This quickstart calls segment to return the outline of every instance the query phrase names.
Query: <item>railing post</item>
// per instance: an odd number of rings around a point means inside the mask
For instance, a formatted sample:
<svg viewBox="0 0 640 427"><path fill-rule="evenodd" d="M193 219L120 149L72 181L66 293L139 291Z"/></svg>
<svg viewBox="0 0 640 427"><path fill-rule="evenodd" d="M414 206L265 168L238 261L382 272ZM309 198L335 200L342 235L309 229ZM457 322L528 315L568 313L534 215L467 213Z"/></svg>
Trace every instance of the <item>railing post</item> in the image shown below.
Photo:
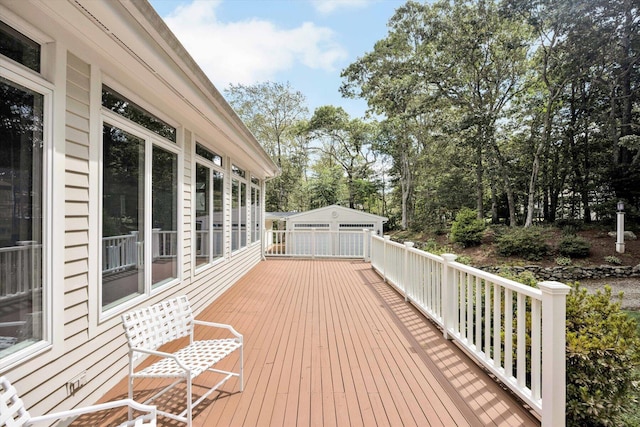
<svg viewBox="0 0 640 427"><path fill-rule="evenodd" d="M386 274L387 268L386 269L387 261L387 245L390 239L390 235L384 235L383 252L383 266L382 270L383 276L383 281L387 283L387 278Z"/></svg>
<svg viewBox="0 0 640 427"><path fill-rule="evenodd" d="M404 284L403 284L405 296L405 302L409 301L409 286L410 281L409 276L409 253L411 252L408 250L414 246L414 242L408 241L404 243L405 246L404 257L403 280Z"/></svg>
<svg viewBox="0 0 640 427"><path fill-rule="evenodd" d="M455 299L453 282L454 276L453 269L449 264L457 259L457 255L453 254L441 254L444 261L442 278L443 276L443 282L441 285L441 293L443 301L442 300L443 335L445 339L453 339L449 334L449 329L451 329L454 322L455 306Z"/></svg>
<svg viewBox="0 0 640 427"><path fill-rule="evenodd" d="M363 257L365 262L370 262L371 260L370 252L371 242L371 234L370 230L366 229L363 229Z"/></svg>
<svg viewBox="0 0 640 427"><path fill-rule="evenodd" d="M548 281L537 284L542 293L542 427L564 427L566 414L566 296L571 288L559 282Z"/></svg>
<svg viewBox="0 0 640 427"><path fill-rule="evenodd" d="M310 242L311 248L311 257L312 259L315 258L315 233L316 229L315 228L311 228L311 244Z"/></svg>

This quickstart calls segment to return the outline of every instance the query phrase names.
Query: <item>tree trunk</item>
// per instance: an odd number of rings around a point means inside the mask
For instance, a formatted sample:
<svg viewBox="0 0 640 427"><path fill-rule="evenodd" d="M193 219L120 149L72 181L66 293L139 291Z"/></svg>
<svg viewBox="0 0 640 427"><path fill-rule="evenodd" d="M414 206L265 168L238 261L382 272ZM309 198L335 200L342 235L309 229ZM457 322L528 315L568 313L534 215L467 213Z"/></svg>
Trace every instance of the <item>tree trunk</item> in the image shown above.
<svg viewBox="0 0 640 427"><path fill-rule="evenodd" d="M483 195L484 197L483 179L483 175L482 150L482 146L478 141L476 151L476 181L476 198L477 196L476 205L478 219L482 219L484 216Z"/></svg>

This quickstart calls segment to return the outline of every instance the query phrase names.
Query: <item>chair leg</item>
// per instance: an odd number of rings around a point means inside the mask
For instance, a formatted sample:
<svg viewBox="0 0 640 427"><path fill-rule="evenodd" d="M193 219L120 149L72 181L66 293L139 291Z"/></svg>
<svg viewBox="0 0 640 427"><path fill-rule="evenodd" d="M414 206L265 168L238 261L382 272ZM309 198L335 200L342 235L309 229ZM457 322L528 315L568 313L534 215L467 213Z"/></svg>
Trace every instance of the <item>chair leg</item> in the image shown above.
<svg viewBox="0 0 640 427"><path fill-rule="evenodd" d="M240 371L239 375L240 391L242 392L244 388L243 369L243 347L244 346L240 347Z"/></svg>
<svg viewBox="0 0 640 427"><path fill-rule="evenodd" d="M187 427L191 427L192 425L192 398L193 400L192 391L192 381L191 376L189 371L187 371L187 388L186 392L187 396Z"/></svg>

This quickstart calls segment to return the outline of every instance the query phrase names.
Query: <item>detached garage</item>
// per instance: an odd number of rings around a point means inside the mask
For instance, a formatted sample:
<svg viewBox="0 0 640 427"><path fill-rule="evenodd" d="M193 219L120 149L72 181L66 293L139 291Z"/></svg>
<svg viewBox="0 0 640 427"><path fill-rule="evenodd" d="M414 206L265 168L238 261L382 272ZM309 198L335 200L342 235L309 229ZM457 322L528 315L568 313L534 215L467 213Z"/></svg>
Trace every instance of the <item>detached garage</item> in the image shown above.
<svg viewBox="0 0 640 427"><path fill-rule="evenodd" d="M286 223L286 254L297 256L324 256L359 257L363 255L364 241L364 229L369 230L378 235L383 235L383 225L388 218L335 205L333 205L313 210L294 214L282 218Z"/></svg>

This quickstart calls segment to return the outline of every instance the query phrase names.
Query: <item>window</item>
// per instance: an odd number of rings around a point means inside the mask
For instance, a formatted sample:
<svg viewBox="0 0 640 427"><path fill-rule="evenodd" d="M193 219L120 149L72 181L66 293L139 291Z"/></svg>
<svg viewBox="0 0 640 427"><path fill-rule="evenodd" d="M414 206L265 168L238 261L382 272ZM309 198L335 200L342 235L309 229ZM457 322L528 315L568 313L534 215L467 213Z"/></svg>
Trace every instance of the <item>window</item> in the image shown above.
<svg viewBox="0 0 640 427"><path fill-rule="evenodd" d="M45 155L49 141L46 132L46 127L51 112L47 106L52 93L44 80L37 84L31 72L17 67L12 67L15 71L3 70L0 79L0 272L0 304L2 311L0 318L0 360L10 356L19 357L18 352L27 351L36 343L50 339L46 335L46 307L45 300L48 283L43 260L47 243L45 193L47 177ZM40 72L40 45L0 21L0 54L36 72ZM29 79L25 78L27 72L31 74Z"/></svg>
<svg viewBox="0 0 640 427"><path fill-rule="evenodd" d="M260 189L257 185L252 185L251 188L251 243L253 243L260 240L262 219ZM259 182L254 182L254 178L252 178L252 184L257 184Z"/></svg>
<svg viewBox="0 0 640 427"><path fill-rule="evenodd" d="M153 149L152 170L152 242L153 246L152 255L153 270L152 275L152 284L154 288L178 277L177 253L178 243L178 233L177 222L178 218L177 205L178 193L177 195L178 155L154 145Z"/></svg>
<svg viewBox="0 0 640 427"><path fill-rule="evenodd" d="M151 290L178 279L178 153L173 141L159 138L154 124L149 130L146 124L160 122L156 117L138 117L134 121L144 126L140 127L105 113L103 129L102 148L102 237L101 241L102 267L101 302L104 312L140 295L148 295ZM104 107L111 109L110 97L104 95L112 90L106 87L103 96ZM144 110L138 109L138 113L148 115Z"/></svg>
<svg viewBox="0 0 640 427"><path fill-rule="evenodd" d="M198 143L196 143L196 154L210 161L217 166L222 167L223 165L221 156L209 150Z"/></svg>
<svg viewBox="0 0 640 427"><path fill-rule="evenodd" d="M0 21L0 54L13 60L39 73L40 72L41 52L41 48L39 44L4 23Z"/></svg>
<svg viewBox="0 0 640 427"><path fill-rule="evenodd" d="M245 247L247 244L247 185L244 180L246 172L235 165L231 165L232 174L237 177L232 180L232 222L231 237L232 251Z"/></svg>
<svg viewBox="0 0 640 427"><path fill-rule="evenodd" d="M223 219L224 213L223 197L224 193L224 174L210 163L198 160L196 167L196 240L195 245L196 267L210 263L224 255L224 223Z"/></svg>
<svg viewBox="0 0 640 427"><path fill-rule="evenodd" d="M154 133L175 143L176 141L176 129L158 118L149 113L117 92L107 86L103 86L102 95L102 106L126 118L143 126Z"/></svg>

